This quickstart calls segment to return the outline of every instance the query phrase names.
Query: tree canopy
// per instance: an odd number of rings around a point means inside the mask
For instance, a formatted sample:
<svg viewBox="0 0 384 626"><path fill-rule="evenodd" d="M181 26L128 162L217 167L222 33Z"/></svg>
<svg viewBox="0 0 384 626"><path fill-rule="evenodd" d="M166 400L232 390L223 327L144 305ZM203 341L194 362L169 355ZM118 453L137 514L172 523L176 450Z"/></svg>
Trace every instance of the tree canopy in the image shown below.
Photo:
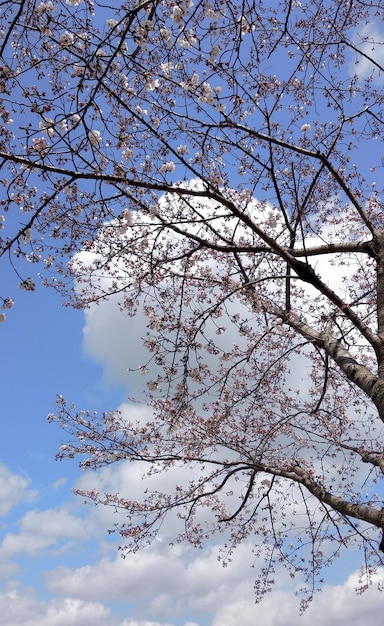
<svg viewBox="0 0 384 626"><path fill-rule="evenodd" d="M59 458L80 456L82 467L95 469L125 460L139 464L150 478L166 472L181 479L168 492L148 488L137 501L126 494L82 493L91 501L112 506L124 513L124 522L116 527L127 551L154 539L166 514L178 513L181 539L199 546L219 532L228 555L245 537L254 537L256 555L264 560L256 588L257 598L272 585L274 567L281 563L308 581L308 598L321 580L321 570L349 544L363 549L364 586L373 570L383 563L383 494L384 348L383 75L384 9L375 0L261 0L224 2L220 0L137 0L120 3L79 0L2 2L0 56L2 200L0 254L12 263L20 289L33 290L36 278L29 265L34 263L44 284L55 286L73 306L84 307L113 296L128 316L146 315L148 360L136 366L147 379L147 420L136 421L117 411L101 415L76 410L59 397L56 419L65 426L69 442L60 447ZM3 310L13 307L14 294L1 294Z"/></svg>

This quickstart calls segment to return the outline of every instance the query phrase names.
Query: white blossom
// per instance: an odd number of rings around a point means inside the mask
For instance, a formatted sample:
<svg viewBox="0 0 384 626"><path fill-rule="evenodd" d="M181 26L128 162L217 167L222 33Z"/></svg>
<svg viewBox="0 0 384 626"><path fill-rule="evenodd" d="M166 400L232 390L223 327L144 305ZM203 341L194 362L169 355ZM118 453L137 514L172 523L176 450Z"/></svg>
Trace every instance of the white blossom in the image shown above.
<svg viewBox="0 0 384 626"><path fill-rule="evenodd" d="M59 40L62 47L68 46L73 44L74 42L74 34L67 31L65 31L65 32L61 34Z"/></svg>
<svg viewBox="0 0 384 626"><path fill-rule="evenodd" d="M153 20L148 19L144 19L141 23L141 25L144 29L148 31L148 32L153 30L154 28L154 24Z"/></svg>
<svg viewBox="0 0 384 626"><path fill-rule="evenodd" d="M170 162L166 162L161 165L159 169L159 172L163 173L168 172L173 172L175 168L175 164L171 161Z"/></svg>
<svg viewBox="0 0 384 626"><path fill-rule="evenodd" d="M161 28L160 29L160 35L162 36L164 43L167 48L170 48L172 44L172 40L170 31L164 27L163 27Z"/></svg>
<svg viewBox="0 0 384 626"><path fill-rule="evenodd" d="M18 288L25 291L34 291L35 289L35 284L32 278L31 279L30 277L25 280L21 282L18 284Z"/></svg>
<svg viewBox="0 0 384 626"><path fill-rule="evenodd" d="M51 139L53 137L55 133L53 125L54 123L53 119L49 118L45 118L39 122L39 130L40 130L44 131Z"/></svg>
<svg viewBox="0 0 384 626"><path fill-rule="evenodd" d="M119 217L123 220L130 223L132 222L132 211L128 209L124 209L121 213Z"/></svg>
<svg viewBox="0 0 384 626"><path fill-rule="evenodd" d="M152 162L150 157L148 156L150 155L146 155L145 158L144 162L140 163L140 167L146 172L150 172L152 168Z"/></svg>
<svg viewBox="0 0 384 626"><path fill-rule="evenodd" d="M117 27L118 21L112 18L110 18L106 20L106 25L109 27L107 28L113 29L116 25Z"/></svg>
<svg viewBox="0 0 384 626"><path fill-rule="evenodd" d="M180 24L183 14L183 12L179 5L174 5L172 12L172 19L175 23L176 24Z"/></svg>
<svg viewBox="0 0 384 626"><path fill-rule="evenodd" d="M132 212L128 209L124 209L121 213L119 217L119 229L122 234L123 234L128 231L129 226L132 222Z"/></svg>
<svg viewBox="0 0 384 626"><path fill-rule="evenodd" d="M300 129L301 131L301 132L305 133L306 131L310 131L311 127L312 126L308 123L306 123L302 125Z"/></svg>
<svg viewBox="0 0 384 626"><path fill-rule="evenodd" d="M136 112L140 114L141 115L147 115L148 111L146 109L142 109L140 105L137 105L136 108Z"/></svg>
<svg viewBox="0 0 384 626"><path fill-rule="evenodd" d="M61 131L61 132L65 133L69 130L68 129L67 121L64 119L59 122L58 126Z"/></svg>
<svg viewBox="0 0 384 626"><path fill-rule="evenodd" d="M129 148L126 148L122 151L121 156L124 161L128 161L131 157L133 153L133 150Z"/></svg>
<svg viewBox="0 0 384 626"><path fill-rule="evenodd" d="M170 77L172 68L173 68L172 64L169 62L165 62L167 63L161 63L160 65L160 69L163 74L167 77Z"/></svg>
<svg viewBox="0 0 384 626"><path fill-rule="evenodd" d="M77 125L81 120L81 119L80 115L76 114L73 114L70 119L70 123L71 127L73 127Z"/></svg>
<svg viewBox="0 0 384 626"><path fill-rule="evenodd" d="M32 230L29 228L28 228L24 231L23 236L23 243L25 244L29 243L32 237Z"/></svg>
<svg viewBox="0 0 384 626"><path fill-rule="evenodd" d="M54 10L54 6L52 2L50 1L46 2L42 2L37 6L36 11L41 14L41 13L46 12L51 12Z"/></svg>
<svg viewBox="0 0 384 626"><path fill-rule="evenodd" d="M144 91L146 92L155 91L159 86L159 81L158 79L152 80L154 79L147 79L144 86Z"/></svg>
<svg viewBox="0 0 384 626"><path fill-rule="evenodd" d="M12 308L14 304L14 300L12 298L8 297L6 297L3 301L2 309L8 309Z"/></svg>
<svg viewBox="0 0 384 626"><path fill-rule="evenodd" d="M195 90L199 83L199 76L198 74L195 70L187 81L182 81L180 84L181 87L187 90Z"/></svg>
<svg viewBox="0 0 384 626"><path fill-rule="evenodd" d="M92 146L97 147L100 145L101 141L101 134L99 130L92 130L88 132L88 137L90 142Z"/></svg>
<svg viewBox="0 0 384 626"><path fill-rule="evenodd" d="M66 0L66 4L70 6L79 6L82 2L84 0Z"/></svg>
<svg viewBox="0 0 384 626"><path fill-rule="evenodd" d="M176 149L177 153L181 155L185 155L188 154L189 151L187 146L185 145L179 145Z"/></svg>
<svg viewBox="0 0 384 626"><path fill-rule="evenodd" d="M199 98L199 102L205 102L212 105L214 102L213 96L212 95L212 91L211 87L209 83L205 81L200 85L201 94Z"/></svg>
<svg viewBox="0 0 384 626"><path fill-rule="evenodd" d="M210 57L211 61L214 61L216 57L217 57L220 52L220 47L216 44L212 46L210 53Z"/></svg>
<svg viewBox="0 0 384 626"><path fill-rule="evenodd" d="M82 76L84 72L84 68L85 69L83 65L76 63L73 65L73 69L75 76Z"/></svg>
<svg viewBox="0 0 384 626"><path fill-rule="evenodd" d="M41 155L44 155L48 148L48 145L44 137L39 137L37 138L33 138L32 141L33 149Z"/></svg>
<svg viewBox="0 0 384 626"><path fill-rule="evenodd" d="M185 48L189 48L196 43L196 38L191 32L187 32L184 38L182 38L178 39L178 45L181 47Z"/></svg>

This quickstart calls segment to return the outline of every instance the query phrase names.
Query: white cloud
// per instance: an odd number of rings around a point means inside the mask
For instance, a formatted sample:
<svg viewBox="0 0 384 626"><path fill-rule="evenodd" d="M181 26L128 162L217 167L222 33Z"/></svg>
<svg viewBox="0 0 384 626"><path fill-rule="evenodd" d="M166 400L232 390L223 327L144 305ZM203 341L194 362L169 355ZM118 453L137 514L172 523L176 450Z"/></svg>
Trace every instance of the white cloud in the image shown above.
<svg viewBox="0 0 384 626"><path fill-rule="evenodd" d="M297 610L297 599L291 590L282 591L277 589L270 594L262 603L255 605L248 601L238 601L226 604L219 608L210 626L237 626L240 622L242 626L252 626L256 623L261 623L265 626L315 626L328 626L335 623L339 626L366 626L366 624L379 624L382 620L382 610L383 596L374 584L361 597L354 592L357 585L357 574L352 574L343 584L332 586L326 586L321 594L317 595L307 611L299 618ZM382 572L376 579L383 580L384 576Z"/></svg>
<svg viewBox="0 0 384 626"><path fill-rule="evenodd" d="M61 509L49 509L41 511L33 510L28 511L20 520L19 525L19 533L6 533L0 546L0 554L1 558L6 559L18 554L23 553L33 557L40 555L41 551L50 548L56 548L60 545L60 550L64 549L69 546L71 542L88 539L93 533L93 529L88 521L72 515L63 508Z"/></svg>
<svg viewBox="0 0 384 626"><path fill-rule="evenodd" d="M140 621L146 613L159 620L172 620L181 626L180 615L187 614L194 620L205 619L211 614L210 626L254 626L255 622L268 626L297 626L297 621L302 626L328 626L333 623L343 626L362 626L368 623L381 623L383 595L377 590L376 582L384 582L384 571L375 577L375 583L362 595L357 595L358 577L356 573L349 576L343 584L325 586L322 593L317 595L304 616L299 617L299 598L294 594L300 589L300 581L292 581L284 571L276 571L276 586L260 605L254 603L253 586L254 570L251 566L252 541L246 541L239 547L230 566L224 569L217 561L218 546L208 546L202 552L179 546L173 547L157 542L147 549L124 559L118 557L114 560L105 558L92 565L77 569L59 568L47 574L47 588L55 594L76 597L88 603L96 602L99 597L105 602L130 599L133 603L133 610L139 621L129 621L120 626L143 626L148 623Z"/></svg>
<svg viewBox="0 0 384 626"><path fill-rule="evenodd" d="M32 502L35 498L37 494L36 490L29 489L30 482L27 478L11 472L2 464L0 464L0 516L4 516L8 514L13 507L20 502Z"/></svg>
<svg viewBox="0 0 384 626"><path fill-rule="evenodd" d="M377 23L367 22L356 32L353 44L362 52L364 56L353 53L353 59L354 63L349 64L351 73L356 73L361 78L365 78L371 75L374 70L376 80L382 83L384 79L384 75L375 64L375 63L384 68L384 33Z"/></svg>
<svg viewBox="0 0 384 626"><path fill-rule="evenodd" d="M156 622L150 621L139 621L132 619L127 619L129 620L125 620L118 626L173 626L172 624L168 623L167 624L163 623ZM198 626L200 625L196 624L189 622L184 625L187 626Z"/></svg>
<svg viewBox="0 0 384 626"><path fill-rule="evenodd" d="M11 561L3 560L0 563L0 579L7 579L9 580L11 576L13 576L17 573L19 569L17 564Z"/></svg>
<svg viewBox="0 0 384 626"><path fill-rule="evenodd" d="M112 616L109 609L99 602L84 602L75 598L56 599L49 601L38 601L31 590L27 589L19 590L15 588L0 594L0 626L56 626L118 626L117 619Z"/></svg>
<svg viewBox="0 0 384 626"><path fill-rule="evenodd" d="M67 482L67 479L63 477L55 481L52 486L53 491L57 491L60 487L64 486Z"/></svg>
<svg viewBox="0 0 384 626"><path fill-rule="evenodd" d="M143 380L140 380L140 373L128 374L128 368L137 369L148 360L149 353L143 346L143 340L145 336L146 321L143 315L130 318L119 310L117 297L112 297L111 300L102 302L98 306L93 305L85 311L85 324L83 329L84 337L84 348L87 355L103 365L104 378L107 382L122 383L137 393L138 384L143 386Z"/></svg>
<svg viewBox="0 0 384 626"><path fill-rule="evenodd" d="M174 615L186 613L195 619L205 614L212 614L229 600L253 598L253 577L251 547L249 543L239 548L230 567L224 569L217 559L219 551L218 546L208 546L202 551L179 546L170 547L167 543L155 542L151 547L123 559L118 556L113 560L104 558L94 564L75 569L60 567L46 574L46 584L51 593L76 597L86 601L94 601L101 597L106 601L131 599L136 608L136 612L143 616L146 612L159 619L172 619Z"/></svg>

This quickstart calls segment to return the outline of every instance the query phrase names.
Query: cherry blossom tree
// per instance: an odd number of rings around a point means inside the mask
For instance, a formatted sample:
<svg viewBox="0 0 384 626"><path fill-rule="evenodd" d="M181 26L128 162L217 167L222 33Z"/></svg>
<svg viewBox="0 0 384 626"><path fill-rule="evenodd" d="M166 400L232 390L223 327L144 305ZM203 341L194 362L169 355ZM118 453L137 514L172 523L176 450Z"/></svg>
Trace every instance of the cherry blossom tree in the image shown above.
<svg viewBox="0 0 384 626"><path fill-rule="evenodd" d="M95 469L124 460L141 465L151 484L160 474L177 477L172 489L143 489L142 499L129 499L129 494L82 493L88 500L113 507L125 515L116 528L127 551L154 539L166 515L176 514L180 526L175 539L199 546L217 533L223 536L224 559L246 537L254 538L256 560L264 559L255 589L258 598L272 585L275 568L282 564L307 580L307 599L320 583L322 568L351 544L363 550L363 589L375 568L382 565L384 514L382 485L384 400L384 237L382 171L383 103L383 9L379 0L261 0L224 2L220 0L130 0L121 3L75 0L40 2L2 2L0 90L1 94L2 234L0 254L11 260L20 288L33 291L38 272L44 284L53 284L75 306L84 307L113 296L128 316L146 315L148 361L136 365L147 381L148 420L136 421L117 411L101 415L76 410L59 397L57 415L48 417L64 425L69 441L60 447L59 458L81 456L82 467ZM11 307L16 294L2 294L3 310Z"/></svg>

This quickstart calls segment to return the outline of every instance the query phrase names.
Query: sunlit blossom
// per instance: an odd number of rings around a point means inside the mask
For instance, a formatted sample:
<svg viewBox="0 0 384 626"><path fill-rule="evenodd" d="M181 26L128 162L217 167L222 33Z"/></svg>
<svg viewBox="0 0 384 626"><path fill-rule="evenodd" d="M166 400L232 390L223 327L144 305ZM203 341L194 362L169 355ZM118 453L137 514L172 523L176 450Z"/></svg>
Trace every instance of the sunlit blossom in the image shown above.
<svg viewBox="0 0 384 626"><path fill-rule="evenodd" d="M23 236L23 243L26 244L30 242L32 237L32 230L29 228L28 228L24 231Z"/></svg>
<svg viewBox="0 0 384 626"><path fill-rule="evenodd" d="M48 149L48 145L44 137L37 137L32 139L32 143L33 149L41 155L44 155Z"/></svg>
<svg viewBox="0 0 384 626"><path fill-rule="evenodd" d="M121 156L124 161L129 161L133 153L133 150L128 148L126 148L122 151Z"/></svg>
<svg viewBox="0 0 384 626"><path fill-rule="evenodd" d="M36 11L39 13L49 12L53 12L54 8L55 8L52 2L50 1L46 2L42 2L36 7Z"/></svg>
<svg viewBox="0 0 384 626"><path fill-rule="evenodd" d="M215 60L215 58L219 55L220 51L220 47L217 45L213 45L210 52L210 57L211 61Z"/></svg>
<svg viewBox="0 0 384 626"><path fill-rule="evenodd" d="M51 118L45 118L39 122L39 130L45 131L44 132L51 138L53 137L55 133L54 128L53 126L54 122Z"/></svg>
<svg viewBox="0 0 384 626"><path fill-rule="evenodd" d="M143 169L143 171L147 172L151 171L152 167L152 162L150 157L148 156L150 155L146 155L145 158L144 162L141 162L140 165L141 169Z"/></svg>
<svg viewBox="0 0 384 626"><path fill-rule="evenodd" d="M74 42L74 34L67 31L65 31L65 32L61 34L59 40L62 47L64 47L72 45Z"/></svg>
<svg viewBox="0 0 384 626"><path fill-rule="evenodd" d="M75 113L70 118L70 123L71 127L73 127L77 125L81 120L81 116Z"/></svg>
<svg viewBox="0 0 384 626"><path fill-rule="evenodd" d="M183 48L189 48L196 43L196 38L193 34L189 32L190 33L186 32L184 37L178 39L178 45Z"/></svg>
<svg viewBox="0 0 384 626"><path fill-rule="evenodd" d="M68 131L68 128L67 121L64 119L59 122L58 127L60 130L60 131L64 133Z"/></svg>
<svg viewBox="0 0 384 626"><path fill-rule="evenodd" d="M308 123L306 123L302 125L300 129L302 131L300 132L306 133L304 132L310 131L311 127L312 126Z"/></svg>
<svg viewBox="0 0 384 626"><path fill-rule="evenodd" d="M182 19L183 13L183 12L180 6L176 5L174 5L172 12L172 19L175 23L176 24L180 24Z"/></svg>
<svg viewBox="0 0 384 626"><path fill-rule="evenodd" d="M171 161L170 162L166 162L161 165L159 169L159 172L163 173L168 172L173 172L175 168L175 164Z"/></svg>
<svg viewBox="0 0 384 626"><path fill-rule="evenodd" d="M146 92L155 91L159 86L159 81L158 79L152 80L153 79L148 79L145 84L144 87L144 91Z"/></svg>
<svg viewBox="0 0 384 626"><path fill-rule="evenodd" d="M167 63L161 63L160 65L160 69L164 76L168 77L171 75L172 65L170 62L165 62Z"/></svg>
<svg viewBox="0 0 384 626"><path fill-rule="evenodd" d="M99 130L90 130L88 133L88 137L90 142L92 146L97 147L100 145L101 141L101 134Z"/></svg>

